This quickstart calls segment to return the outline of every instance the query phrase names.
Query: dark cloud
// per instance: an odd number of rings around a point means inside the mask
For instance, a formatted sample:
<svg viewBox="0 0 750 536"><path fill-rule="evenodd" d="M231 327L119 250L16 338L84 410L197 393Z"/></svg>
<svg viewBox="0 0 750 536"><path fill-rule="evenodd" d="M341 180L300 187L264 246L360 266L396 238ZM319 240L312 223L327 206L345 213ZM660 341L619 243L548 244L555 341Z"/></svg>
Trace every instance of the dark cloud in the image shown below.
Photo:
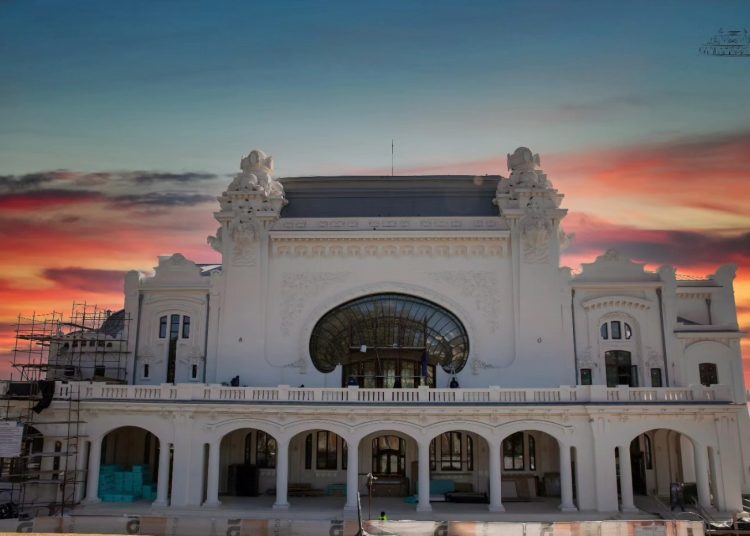
<svg viewBox="0 0 750 536"><path fill-rule="evenodd" d="M723 235L715 233L704 233L692 231L637 230L623 227L619 231L613 228L599 232L595 230L578 230L576 239L567 253L574 255L589 251L604 251L613 247L628 256L653 264L667 264L680 266L713 265L717 266L723 263L734 263L744 266L750 265L750 232L733 235Z"/></svg>
<svg viewBox="0 0 750 536"><path fill-rule="evenodd" d="M54 188L42 189L26 191L15 191L7 193L0 193L0 208L7 210L27 210L60 206L78 203L96 201L104 198L103 194L99 192L91 190L73 190Z"/></svg>
<svg viewBox="0 0 750 536"><path fill-rule="evenodd" d="M0 194L4 193L21 192L36 189L66 176L68 172L60 170L61 171L55 171L39 172L21 175L0 175Z"/></svg>
<svg viewBox="0 0 750 536"><path fill-rule="evenodd" d="M125 271L92 269L77 267L67 267L65 268L48 268L43 271L42 276L46 279L53 282L62 287L92 292L117 292L122 290Z"/></svg>
<svg viewBox="0 0 750 536"><path fill-rule="evenodd" d="M124 176L135 183L140 185L156 183L171 182L181 184L188 184L212 180L219 177L215 174L195 172L176 173L156 172L148 172L139 171L125 174Z"/></svg>
<svg viewBox="0 0 750 536"><path fill-rule="evenodd" d="M193 206L211 201L215 201L215 196L195 193L169 192L152 192L140 194L130 194L111 197L112 202L118 207L133 208L164 207L184 207Z"/></svg>

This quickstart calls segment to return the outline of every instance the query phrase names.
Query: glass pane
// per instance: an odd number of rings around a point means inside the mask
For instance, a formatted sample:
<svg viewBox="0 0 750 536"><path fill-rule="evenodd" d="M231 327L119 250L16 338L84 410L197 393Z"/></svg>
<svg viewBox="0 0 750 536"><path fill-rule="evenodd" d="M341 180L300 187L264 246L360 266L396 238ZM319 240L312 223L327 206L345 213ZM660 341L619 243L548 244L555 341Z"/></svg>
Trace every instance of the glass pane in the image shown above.
<svg viewBox="0 0 750 536"><path fill-rule="evenodd" d="M592 373L591 369L585 368L580 370L581 380L581 385L591 385L592 383Z"/></svg>
<svg viewBox="0 0 750 536"><path fill-rule="evenodd" d="M612 321L611 323L612 339L621 339L621 325L620 321Z"/></svg>
<svg viewBox="0 0 750 536"><path fill-rule="evenodd" d="M166 338L167 324L167 316L163 316L160 318L159 331L159 338ZM76 343L74 343L75 347Z"/></svg>
<svg viewBox="0 0 750 536"><path fill-rule="evenodd" d="M178 338L180 319L180 315L172 314L170 321L170 339L174 340Z"/></svg>
<svg viewBox="0 0 750 536"><path fill-rule="evenodd" d="M607 323L603 323L605 324L602 324L600 330L602 339L608 339L608 327Z"/></svg>
<svg viewBox="0 0 750 536"><path fill-rule="evenodd" d="M631 327L628 323L624 323L624 327L625 339L631 339L632 335L632 331Z"/></svg>
<svg viewBox="0 0 750 536"><path fill-rule="evenodd" d="M190 317L188 316L183 316L182 337L183 338L189 338L190 334Z"/></svg>
<svg viewBox="0 0 750 536"><path fill-rule="evenodd" d="M651 383L652 387L662 387L662 376L661 369L657 368L651 368Z"/></svg>

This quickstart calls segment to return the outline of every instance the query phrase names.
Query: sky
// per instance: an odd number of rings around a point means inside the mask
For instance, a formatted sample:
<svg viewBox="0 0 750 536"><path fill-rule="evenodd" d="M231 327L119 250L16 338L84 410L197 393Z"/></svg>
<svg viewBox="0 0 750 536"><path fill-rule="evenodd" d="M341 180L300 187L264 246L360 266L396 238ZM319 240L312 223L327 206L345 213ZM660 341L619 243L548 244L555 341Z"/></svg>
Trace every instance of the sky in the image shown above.
<svg viewBox="0 0 750 536"><path fill-rule="evenodd" d="M0 308L0 378L11 373L8 364L16 315L69 310L74 300L115 308L122 304L122 277L125 270L152 271L159 255L180 252L198 263L219 261L205 241L215 230L216 199L250 149L259 148L274 156L277 176L390 173L392 139L397 174L507 174L505 155L523 144L541 155L542 165L570 211L562 226L576 237L562 261L575 269L612 247L653 269L668 263L687 276L707 276L725 262L738 265L735 289L741 329L750 328L750 57L701 55L698 48L721 29L750 29L750 1L732 1L408 1L166 1L0 0ZM746 376L750 379L750 341L742 342Z"/></svg>

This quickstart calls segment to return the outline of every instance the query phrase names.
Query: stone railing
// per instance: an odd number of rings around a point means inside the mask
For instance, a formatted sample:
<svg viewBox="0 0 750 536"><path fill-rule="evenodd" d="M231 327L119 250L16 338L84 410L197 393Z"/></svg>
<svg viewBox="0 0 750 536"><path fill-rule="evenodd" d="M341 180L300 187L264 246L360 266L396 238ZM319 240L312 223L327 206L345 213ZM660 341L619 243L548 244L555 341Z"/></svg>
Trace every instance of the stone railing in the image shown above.
<svg viewBox="0 0 750 536"><path fill-rule="evenodd" d="M82 400L175 401L192 401L230 403L347 404L458 404L467 405L478 404L571 404L604 403L616 404L631 403L728 402L733 400L729 386L719 385L708 387L700 385L671 388L633 388L626 386L611 388L600 385L550 388L526 388L520 389L492 387L483 388L433 389L425 387L404 389L336 388L299 388L282 385L275 387L235 387L213 384L164 384L152 386L134 385L117 385L92 382L57 382L55 396L62 399L75 398L79 393Z"/></svg>

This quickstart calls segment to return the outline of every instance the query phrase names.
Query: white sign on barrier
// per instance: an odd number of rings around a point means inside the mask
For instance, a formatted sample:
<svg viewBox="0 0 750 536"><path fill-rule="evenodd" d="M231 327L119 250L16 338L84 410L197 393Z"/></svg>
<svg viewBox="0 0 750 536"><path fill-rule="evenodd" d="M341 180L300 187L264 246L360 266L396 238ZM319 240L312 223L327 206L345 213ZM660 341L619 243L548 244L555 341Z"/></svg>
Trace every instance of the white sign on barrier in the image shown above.
<svg viewBox="0 0 750 536"><path fill-rule="evenodd" d="M23 438L24 426L16 421L0 421L0 458L11 458L20 456Z"/></svg>

